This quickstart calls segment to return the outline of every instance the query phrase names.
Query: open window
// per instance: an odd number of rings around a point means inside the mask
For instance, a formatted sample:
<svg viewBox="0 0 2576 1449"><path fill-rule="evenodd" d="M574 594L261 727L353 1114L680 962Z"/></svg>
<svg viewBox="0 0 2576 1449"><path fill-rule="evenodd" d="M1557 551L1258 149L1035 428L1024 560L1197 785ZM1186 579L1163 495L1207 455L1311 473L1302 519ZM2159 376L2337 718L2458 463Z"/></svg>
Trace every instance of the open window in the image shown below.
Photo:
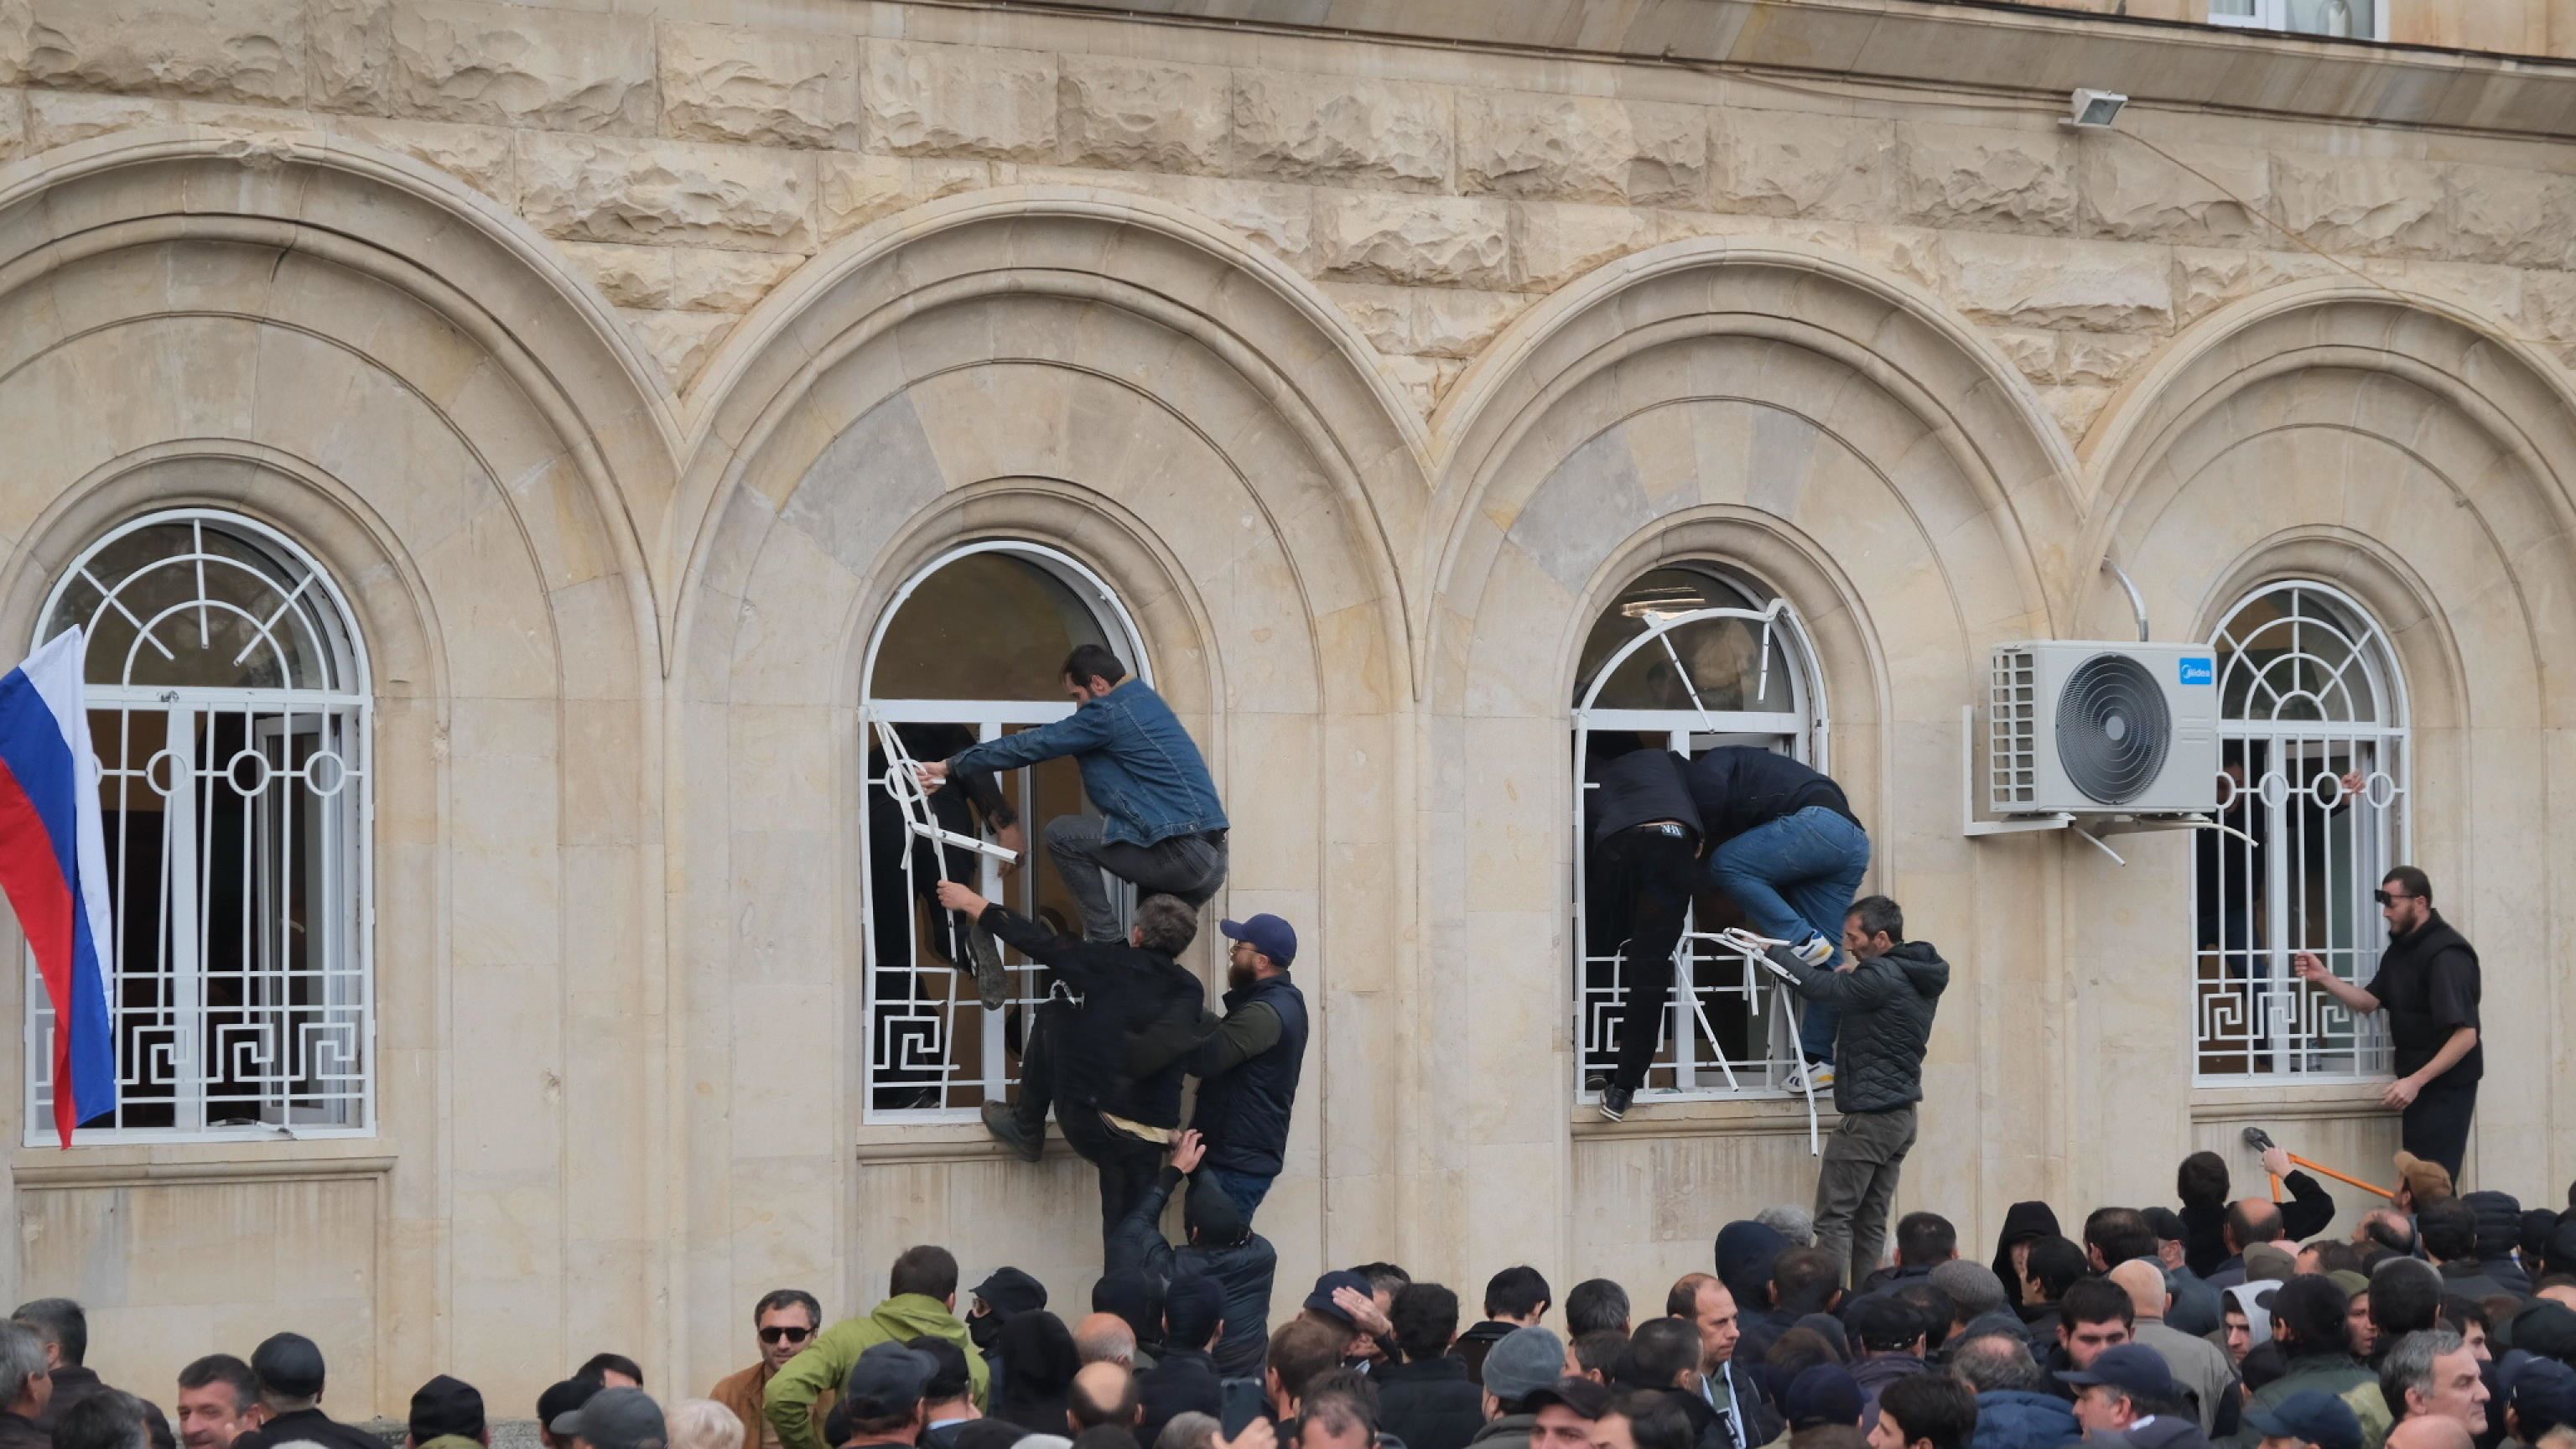
<svg viewBox="0 0 2576 1449"><path fill-rule="evenodd" d="M1065 657L1080 644L1105 645L1148 684L1152 675L1130 615L1099 577L1056 549L998 539L961 547L933 562L896 594L869 652L862 707L868 747L866 826L862 849L867 1037L864 1119L871 1121L972 1121L987 1101L1005 1101L1015 1092L1026 1024L1040 997L1040 970L997 943L1011 982L1003 1007L988 1011L980 1003L961 922L931 902L937 880L959 879L1005 907L1070 935L1080 934L1079 910L1043 857L1040 833L1045 820L1088 810L1076 764L1070 758L944 788L929 797L940 830L991 840L1006 822L1018 825L1023 842L1018 863L928 840L912 829L876 729L892 730L902 753L926 762L1069 715L1074 708L1059 674Z"/></svg>
<svg viewBox="0 0 2576 1449"><path fill-rule="evenodd" d="M1589 1101L1612 1072L1626 998L1619 956L1625 932L1625 890L1590 870L1582 802L1587 764L1597 756L1653 747L1689 755L1720 745L1761 745L1824 769L1825 716L1812 668L1813 648L1793 610L1749 581L1711 564L1659 566L1631 583L1596 621L1583 648L1573 701L1572 962L1578 1095ZM1795 1022L1780 1012L1769 975L1746 958L1693 935L1744 923L1732 903L1713 891L1697 896L1677 962L1673 999L1649 1006L1670 1018L1644 1088L1696 1098L1781 1093L1799 1060Z"/></svg>

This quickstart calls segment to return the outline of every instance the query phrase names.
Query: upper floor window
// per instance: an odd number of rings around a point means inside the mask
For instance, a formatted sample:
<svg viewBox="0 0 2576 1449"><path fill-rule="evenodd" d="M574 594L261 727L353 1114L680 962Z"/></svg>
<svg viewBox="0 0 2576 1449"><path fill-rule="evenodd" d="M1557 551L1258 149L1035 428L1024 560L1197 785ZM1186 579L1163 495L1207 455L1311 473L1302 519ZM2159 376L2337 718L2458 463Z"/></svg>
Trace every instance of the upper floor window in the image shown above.
<svg viewBox="0 0 2576 1449"><path fill-rule="evenodd" d="M1068 935L1081 934L1079 910L1059 879L1031 856L1041 822L1087 809L1076 762L1069 757L1001 775L955 781L928 799L939 829L989 839L1023 823L1021 859L1012 865L960 845L933 843L912 829L876 730L891 730L903 755L926 762L1066 716L1074 709L1059 672L1067 655L1080 644L1105 645L1148 684L1152 675L1127 610L1096 575L1059 551L1014 540L965 545L934 562L899 592L871 649L865 679L867 829L863 842L867 1018L866 1120L976 1120L981 1105L1011 1096L1029 1017L1043 996L1041 970L995 941L1009 983L1001 1009L984 1010L975 980L966 923L935 905L932 892L941 878L969 883L988 899Z"/></svg>
<svg viewBox="0 0 2576 1449"><path fill-rule="evenodd" d="M2288 32L2294 34L2372 40L2384 38L2384 0L2210 0L2209 18L2212 24Z"/></svg>
<svg viewBox="0 0 2576 1449"><path fill-rule="evenodd" d="M2194 887L2196 1072L2204 1082L2297 1076L2311 1080L2367 1078L2390 1070L2384 1030L2296 981L2290 962L2298 952L2314 952L2343 978L2365 984L2374 976L2385 933L2371 896L2385 870L2407 858L2408 729L2402 681L2381 629L2355 601L2322 583L2284 582L2258 590L2234 608L2214 634L2221 700L2220 821L2243 834L2197 831Z"/></svg>
<svg viewBox="0 0 2576 1449"><path fill-rule="evenodd" d="M137 518L93 542L57 581L41 615L40 641L76 625L86 629L86 692L99 781L115 940L111 1003L120 1097L114 1118L78 1129L77 1141L351 1134L374 1127L370 695L365 649L337 585L303 549L265 524L217 510L177 509ZM27 1140L39 1141L52 1116L52 1012L30 953L26 970Z"/></svg>
<svg viewBox="0 0 2576 1449"><path fill-rule="evenodd" d="M1589 1098L1608 1079L1615 1063L1622 1015L1631 1008L1621 978L1627 892L1590 869L1581 798L1588 760L1643 745L1690 755L1720 745L1758 745L1823 769L1824 713L1811 668L1812 650L1793 612L1752 583L1711 565L1693 563L1654 568L1629 585L1596 621L1582 650L1573 702L1573 991L1579 1093ZM1744 920L1722 893L1698 892L1676 961L1675 985L1666 1001L1640 1005L1668 1017L1644 1089L1700 1097L1786 1091L1787 1075L1799 1065L1795 1020L1784 1015L1770 976L1740 955L1700 936Z"/></svg>

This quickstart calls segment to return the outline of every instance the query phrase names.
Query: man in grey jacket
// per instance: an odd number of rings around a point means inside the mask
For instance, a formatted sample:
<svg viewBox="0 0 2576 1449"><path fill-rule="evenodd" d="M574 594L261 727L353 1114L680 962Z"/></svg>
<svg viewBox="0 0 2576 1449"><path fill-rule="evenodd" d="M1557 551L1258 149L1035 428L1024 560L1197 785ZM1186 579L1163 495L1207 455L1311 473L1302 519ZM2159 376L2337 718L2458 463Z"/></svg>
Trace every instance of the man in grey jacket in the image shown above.
<svg viewBox="0 0 2576 1449"><path fill-rule="evenodd" d="M1848 964L1836 970L1813 967L1784 947L1772 947L1767 956L1794 980L1801 997L1831 1008L1841 1021L1833 1104L1842 1117L1825 1146L1815 1202L1817 1244L1851 1265L1847 1282L1859 1283L1878 1262L1903 1160L1915 1141L1923 1062L1939 997L1949 982L1949 967L1929 943L1905 940L1901 907L1883 895L1854 901L1842 925Z"/></svg>

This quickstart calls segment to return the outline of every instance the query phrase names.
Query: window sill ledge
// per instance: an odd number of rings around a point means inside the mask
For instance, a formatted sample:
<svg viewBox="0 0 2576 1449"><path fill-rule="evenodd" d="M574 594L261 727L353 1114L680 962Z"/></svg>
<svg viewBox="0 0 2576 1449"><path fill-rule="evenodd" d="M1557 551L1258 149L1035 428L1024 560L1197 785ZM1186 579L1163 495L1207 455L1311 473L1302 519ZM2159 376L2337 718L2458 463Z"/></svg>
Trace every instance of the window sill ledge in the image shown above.
<svg viewBox="0 0 2576 1449"><path fill-rule="evenodd" d="M78 1147L68 1153L53 1147L17 1148L10 1157L10 1173L14 1185L21 1188L124 1186L166 1182L253 1182L375 1177L389 1174L397 1161L374 1139L364 1140L131 1144Z"/></svg>
<svg viewBox="0 0 2576 1449"><path fill-rule="evenodd" d="M1702 1099L1659 1103L1641 1099L1622 1122L1607 1121L1589 1104L1578 1105L1572 1112L1571 1133L1577 1140L1642 1140L1758 1136L1805 1136L1808 1120L1803 1098ZM1819 1099L1817 1106L1819 1131L1830 1131L1838 1118L1829 1103Z"/></svg>
<svg viewBox="0 0 2576 1449"><path fill-rule="evenodd" d="M2372 1081L2290 1086L2252 1085L2196 1086L2192 1092L2191 1115L2195 1122L2251 1122L2332 1118L2385 1113L2379 1102L2387 1079Z"/></svg>

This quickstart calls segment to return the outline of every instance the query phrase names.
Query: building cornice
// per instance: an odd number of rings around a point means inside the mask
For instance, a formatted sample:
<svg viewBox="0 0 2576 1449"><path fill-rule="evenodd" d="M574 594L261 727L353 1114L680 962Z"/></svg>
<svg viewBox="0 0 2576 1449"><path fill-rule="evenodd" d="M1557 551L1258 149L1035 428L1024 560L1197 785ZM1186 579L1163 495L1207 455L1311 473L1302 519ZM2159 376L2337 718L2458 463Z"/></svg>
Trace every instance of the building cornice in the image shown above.
<svg viewBox="0 0 2576 1449"><path fill-rule="evenodd" d="M2424 47L2258 35L2239 30L2009 5L1918 0L1338 0L1004 0L1000 6L1317 34L1339 34L1620 62L1679 64L2058 98L2082 85L2119 91L2139 102L2312 119L2559 138L2576 137L2576 62Z"/></svg>

